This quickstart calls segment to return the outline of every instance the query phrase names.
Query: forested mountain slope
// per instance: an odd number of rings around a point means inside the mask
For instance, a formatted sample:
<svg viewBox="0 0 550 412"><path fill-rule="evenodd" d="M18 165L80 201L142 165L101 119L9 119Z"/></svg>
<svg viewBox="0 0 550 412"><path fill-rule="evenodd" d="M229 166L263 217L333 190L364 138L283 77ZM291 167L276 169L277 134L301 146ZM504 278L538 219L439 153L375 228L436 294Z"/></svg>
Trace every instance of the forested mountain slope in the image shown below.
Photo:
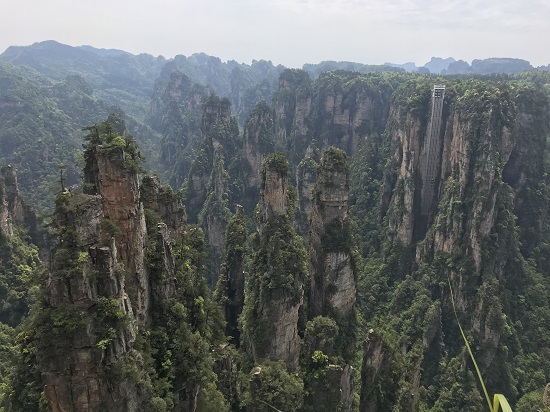
<svg viewBox="0 0 550 412"><path fill-rule="evenodd" d="M55 80L19 66L1 62L0 114L8 127L4 157L21 169L20 185L33 192L33 178L43 182L39 192L56 198L49 229L52 240L42 266L35 246L45 235L24 234L29 222L5 213L2 253L6 274L0 289L7 303L2 306L2 351L3 365L0 407L10 411L58 410L167 411L279 410L292 411L483 411L486 405L458 327L457 318L464 329L490 393L503 393L518 412L543 409L542 391L550 379L549 203L550 199L550 76L540 72L485 76L428 76L398 72L324 72L314 79L304 70L282 70L261 62L245 66L199 55L176 58L165 65L151 90L151 110L140 118L113 113L84 75L72 74ZM174 187L164 187L144 170L155 166ZM2 204L14 204L14 189L9 189ZM144 165L142 152L159 155ZM17 221L21 229L9 231L10 221ZM105 59L111 55L82 50ZM39 149L30 136L41 136Z"/></svg>

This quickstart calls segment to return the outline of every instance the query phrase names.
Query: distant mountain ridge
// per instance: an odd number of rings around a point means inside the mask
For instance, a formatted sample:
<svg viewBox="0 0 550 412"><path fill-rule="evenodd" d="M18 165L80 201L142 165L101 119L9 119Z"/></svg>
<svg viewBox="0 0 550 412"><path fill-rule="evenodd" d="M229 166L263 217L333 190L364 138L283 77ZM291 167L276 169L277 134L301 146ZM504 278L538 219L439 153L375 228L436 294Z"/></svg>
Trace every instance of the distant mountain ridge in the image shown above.
<svg viewBox="0 0 550 412"><path fill-rule="evenodd" d="M139 143L151 169L156 171L178 188L186 177L199 142L202 106L211 92L228 99L241 129L256 103L263 101L270 102L280 86L280 76L286 67L264 60L254 60L250 65L233 60L225 61L201 52L190 56L178 55L170 59L143 53L137 55L118 49L103 49L87 45L75 47L49 40L26 46L11 46L0 55L0 118L2 125L0 132L0 160L19 166L19 179L22 191L44 210L49 203L46 193L59 164L67 164L66 177L68 182L76 182L78 175L73 154L80 146L79 128L100 121L113 111L122 114L130 131ZM472 65L462 60L434 57L419 69L415 63L374 65L342 61L325 61L315 64L304 64L302 75L315 80L328 71L379 72L394 74L409 72L451 74L470 74L511 73L534 69L526 60L497 58L472 61ZM62 136L65 140L62 145L56 144ZM549 71L550 65L537 69ZM289 102L288 111L294 106Z"/></svg>
<svg viewBox="0 0 550 412"><path fill-rule="evenodd" d="M495 57L480 59L474 59L471 63L451 57L433 57L422 66L417 66L415 62L409 61L402 64L389 62L379 65L346 61L335 61L329 60L316 63L304 63L301 68L308 72L313 78L317 78L323 71L334 70L342 70L362 72L381 71L395 71L395 69L401 69L407 72L414 72L436 74L492 74L497 73L512 74L535 69L543 71L550 71L550 65L534 67L527 60L509 57ZM145 53L135 54L119 49L113 49L97 48L91 45L73 46L66 45L53 40L47 40L27 46L9 46L0 56L0 60L6 61L16 64L28 65L36 69L41 73L49 76L53 74L46 71L48 66L35 67L41 58L71 59L78 58L89 64L99 58L125 57L130 59L138 57L142 60L156 60L162 64L183 58L194 58L198 61L204 61L211 57L230 67L237 65L250 66L231 59L223 63L219 58L202 53L195 53L188 57L179 54L168 60L161 55L155 56ZM69 64L65 70L69 70L73 66ZM150 81L157 78L149 76ZM285 68L282 64L277 66ZM269 61L268 63L276 67Z"/></svg>
<svg viewBox="0 0 550 412"><path fill-rule="evenodd" d="M483 75L488 74L514 74L531 70L550 71L550 65L535 67L525 60L516 58L496 58L474 59L471 64L463 60L456 60L450 57L444 59L439 57L432 57L430 61L419 67L413 62L408 62L403 64L385 63L386 66L401 68L409 72L415 72L427 74L440 74L444 75L471 74Z"/></svg>

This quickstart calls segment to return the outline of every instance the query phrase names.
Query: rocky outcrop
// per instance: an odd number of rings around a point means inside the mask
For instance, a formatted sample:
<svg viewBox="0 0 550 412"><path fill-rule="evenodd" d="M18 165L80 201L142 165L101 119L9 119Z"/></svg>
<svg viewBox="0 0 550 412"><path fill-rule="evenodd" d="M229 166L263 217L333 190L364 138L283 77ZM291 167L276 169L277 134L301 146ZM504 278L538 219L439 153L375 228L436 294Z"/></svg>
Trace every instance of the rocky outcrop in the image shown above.
<svg viewBox="0 0 550 412"><path fill-rule="evenodd" d="M307 272L304 263L306 258L303 246L293 229L290 191L288 186L289 170L288 161L280 154L269 156L265 161L262 176L262 189L257 218L257 230L254 241L254 249L247 288L244 318L246 342L253 359L258 364L267 359L284 361L290 370L297 367L300 349L300 338L298 334L298 322L300 308L303 302L303 290Z"/></svg>
<svg viewBox="0 0 550 412"><path fill-rule="evenodd" d="M296 174L296 184L298 201L297 224L298 232L307 239L309 229L309 218L312 210L313 190L317 179L318 157L308 156L299 163Z"/></svg>
<svg viewBox="0 0 550 412"><path fill-rule="evenodd" d="M220 149L214 149L214 155L213 166L208 185L208 196L204 205L199 215L199 222L203 228L208 241L209 245L220 254L223 250L225 231L229 219L230 213L228 206L228 177L225 169L223 157Z"/></svg>
<svg viewBox="0 0 550 412"><path fill-rule="evenodd" d="M208 88L194 83L187 75L176 69L168 76L157 80L151 101L151 107L148 122L154 130L158 131L163 136L160 145L160 159L165 165L170 165L170 182L173 187L179 188L190 171L191 164L201 141L200 121L202 114L203 105L208 97Z"/></svg>
<svg viewBox="0 0 550 412"><path fill-rule="evenodd" d="M85 170L85 184L89 185L101 199L103 211L104 225L112 226L116 244L118 261L123 264L123 269L126 273L125 280L127 292L132 303L139 326L145 326L149 321L148 317L150 302L149 282L146 273L144 259L145 255L146 229L143 205L141 201L138 176L135 170L124 166L124 162L130 155L122 149L107 150L101 146L90 147Z"/></svg>
<svg viewBox="0 0 550 412"><path fill-rule="evenodd" d="M346 154L342 151L330 146L323 154L314 191L314 197L310 222L310 232L309 236L310 246L309 251L310 258L309 263L311 279L308 301L309 318L333 313L342 319L351 314L354 307L356 296L355 276L351 253L349 224L348 220L349 168Z"/></svg>
<svg viewBox="0 0 550 412"><path fill-rule="evenodd" d="M39 247L42 256L44 256L47 245L47 235L45 230L40 221L32 210L23 200L20 193L15 170L11 165L0 167L0 229L6 236L13 236L13 224L19 225L27 230L33 243Z"/></svg>
<svg viewBox="0 0 550 412"><path fill-rule="evenodd" d="M392 143L387 146L387 155L393 167L386 169L382 191L381 213L387 226L388 245L399 248L399 252L389 252L400 258L401 272L397 276L407 276L403 284L416 285L409 290L419 296L410 302L404 293L392 303L399 312L410 306L418 312L403 314L403 318L417 317L418 327L407 333L418 336L416 346L409 344L398 349L407 359L407 385L401 385L398 403L408 410L417 410L421 386L433 384L424 382L424 371L434 367L434 357L442 356L436 347L439 341L451 348L445 337L458 329L456 322L444 322L447 317L454 319L451 292L463 327L468 330L479 349L476 358L487 385L503 392L513 399L517 389L511 375L512 358L507 355L505 336L513 321L507 319L514 316L505 305L515 305L508 296L517 294L529 278L524 263L525 256L535 256L543 238L533 234L543 232L541 222L548 209L545 188L533 197L526 188L546 168L542 153L547 153L546 137L549 129L548 102L537 90L519 87L512 95L506 84L497 86L478 83L466 89L451 88L451 93L446 95L442 110L442 123L437 150L427 150L430 107L428 84L421 92L403 97L396 94L386 132ZM426 276L433 276L453 288L443 287L437 294L422 289L435 287L436 280L427 281ZM463 365L467 358L463 353L455 353L453 362ZM424 198L426 184L433 185L433 198ZM427 174L431 162L433 177Z"/></svg>
<svg viewBox="0 0 550 412"><path fill-rule="evenodd" d="M240 342L240 333L238 321L244 305L244 296L245 278L244 267L246 251L247 233L243 208L238 204L235 213L229 222L226 233L225 242L225 254L220 275L215 294L216 298L221 305L226 323L226 336L232 337L232 343L239 347Z"/></svg>
<svg viewBox="0 0 550 412"><path fill-rule="evenodd" d="M38 366L41 371L45 397L52 411L81 411L122 410L135 411L139 410L140 396L135 396L137 382L128 377L123 377L118 385L113 385L110 379L118 380L115 370L132 357L138 322L125 287L124 265L118 260L116 240L107 233L100 223L104 219L103 202L98 196L73 194L67 191L58 200L54 222L58 227L63 227L60 240L53 250L46 290L47 294L47 306L43 313L44 323L40 328Z"/></svg>
<svg viewBox="0 0 550 412"><path fill-rule="evenodd" d="M307 150L314 141L319 148L334 146L344 150L349 156L354 155L361 140L383 132L389 113L390 90L377 88L366 75L349 72L324 72L313 83L306 72L299 70L286 70L280 75L279 88L273 98L276 147L290 151L292 165L297 165L306 155Z"/></svg>
<svg viewBox="0 0 550 412"><path fill-rule="evenodd" d="M243 140L243 150L244 160L248 166L245 175L245 195L243 200L246 200L246 206L247 210L252 210L255 206L257 202L261 184L261 170L264 159L270 153L275 152L274 127L271 108L264 102L260 102L252 111L249 118L245 124Z"/></svg>
<svg viewBox="0 0 550 412"><path fill-rule="evenodd" d="M279 87L273 98L275 130L275 139L276 147L279 151L293 146L293 140L300 140L307 139L308 129L306 126L306 119L310 115L312 99L311 92L311 80L306 71L294 69L287 69L279 76Z"/></svg>
<svg viewBox="0 0 550 412"><path fill-rule="evenodd" d="M137 172L133 166L138 153L131 148L113 147L112 129L107 127L103 140L89 141L85 153L85 195L67 189L58 197L53 222L57 232L57 242L51 253L46 290L46 305L42 312L43 322L38 322L38 366L41 371L45 397L52 411L139 411L142 403L150 394L146 388L150 377L139 367L141 354L134 349L136 335L150 322L150 281L145 265L146 228ZM99 130L91 134L100 140Z"/></svg>
<svg viewBox="0 0 550 412"><path fill-rule="evenodd" d="M336 365L327 365L321 373L315 374L307 381L307 395L304 402L308 411L330 412L335 411L350 412L354 410L353 408L355 384L355 371L353 367L349 365L342 366Z"/></svg>
<svg viewBox="0 0 550 412"><path fill-rule="evenodd" d="M149 257L149 270L151 281L151 291L152 301L160 304L168 299L172 298L176 295L177 283L175 278L176 266L176 260L173 251L173 246L174 238L173 233L165 223L158 223L156 229L156 237L155 248Z"/></svg>
<svg viewBox="0 0 550 412"><path fill-rule="evenodd" d="M396 395L398 384L397 380L400 372L395 368L393 350L378 333L372 329L368 332L367 337L363 343L363 358L361 371L360 412L375 412L390 409L396 400Z"/></svg>
<svg viewBox="0 0 550 412"><path fill-rule="evenodd" d="M201 124L201 131L202 139L197 156L193 162L187 181L185 191L187 211L190 223L198 222L198 217L208 197L212 192L211 178L215 168L221 161L225 164L230 164L240 147L238 127L235 118L231 116L231 107L228 99L221 99L211 94L205 104ZM224 231L222 231L222 239Z"/></svg>
<svg viewBox="0 0 550 412"><path fill-rule="evenodd" d="M140 188L141 194L141 198L144 208L155 211L170 230L173 236L181 235L185 228L185 210L183 204L183 200L180 194L175 194L170 187L161 185L159 178L156 176L144 176L141 182Z"/></svg>

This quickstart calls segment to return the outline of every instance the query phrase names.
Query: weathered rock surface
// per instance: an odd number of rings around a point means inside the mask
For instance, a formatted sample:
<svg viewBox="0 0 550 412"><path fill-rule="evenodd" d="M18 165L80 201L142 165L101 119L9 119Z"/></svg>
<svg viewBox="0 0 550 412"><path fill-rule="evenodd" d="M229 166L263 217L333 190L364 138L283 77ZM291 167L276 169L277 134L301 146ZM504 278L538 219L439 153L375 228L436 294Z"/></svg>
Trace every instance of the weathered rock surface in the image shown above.
<svg viewBox="0 0 550 412"><path fill-rule="evenodd" d="M261 173L263 161L268 154L274 151L275 147L274 134L274 126L271 108L264 102L260 102L253 110L245 125L243 139L243 146L244 160L248 165L245 178L245 194L246 208L252 210L255 206L257 202L261 184Z"/></svg>
<svg viewBox="0 0 550 412"><path fill-rule="evenodd" d="M363 358L361 372L360 412L376 412L389 409L395 401L396 396L383 398L385 393L392 393L392 389L397 388L398 371L394 370L392 351L384 341L381 336L371 329L368 333L367 337L363 344Z"/></svg>
<svg viewBox="0 0 550 412"><path fill-rule="evenodd" d="M173 236L182 234L185 228L185 211L181 197L173 193L169 187L163 187L160 182L159 178L155 176L144 176L141 182L141 198L144 207L157 212L162 220L170 230Z"/></svg>
<svg viewBox="0 0 550 412"><path fill-rule="evenodd" d="M244 270L245 258L247 250L246 244L247 240L247 234L243 206L237 205L235 214L229 222L226 234L225 254L222 267L215 294L216 298L221 305L226 323L226 335L232 338L235 345L239 346L240 342L239 317L242 312L244 305L245 275Z"/></svg>
<svg viewBox="0 0 550 412"><path fill-rule="evenodd" d="M134 348L136 336L150 321L150 306L151 296L149 275L145 267L146 228L137 172L123 162L127 155L123 149L108 150L99 145L90 145L86 150L85 186L88 194L80 194L67 190L58 197L53 223L58 230L58 241L52 252L46 289L47 303L43 316L51 316L40 335L38 362L44 385L44 393L52 411L138 411L149 393L141 387L146 386L149 378L140 368L141 356ZM167 227L160 227L158 243L165 273L174 270ZM159 293L169 294L173 275L168 274L165 284L155 286ZM136 373L127 373L124 365L130 365ZM173 205L165 204L167 216ZM179 228L176 218L174 228Z"/></svg>
<svg viewBox="0 0 550 412"><path fill-rule="evenodd" d="M245 310L245 316L247 343L251 354L256 364L268 360L283 360L291 371L298 365L300 349L300 337L298 333L298 323L300 307L303 303L303 290L307 272L304 263L306 258L303 246L294 231L291 217L288 182L289 172L288 162L280 153L266 158L262 174L262 188L257 217L257 231L254 242L253 260L250 269L250 276L246 291L247 295Z"/></svg>
<svg viewBox="0 0 550 412"><path fill-rule="evenodd" d="M20 193L15 170L11 165L0 167L0 229L6 236L13 236L13 223L26 228L28 231L33 243L39 247L43 257L47 246L47 234L40 221L32 210L23 200Z"/></svg>
<svg viewBox="0 0 550 412"><path fill-rule="evenodd" d="M347 228L349 185L349 173L346 154L341 150L331 147L324 152L319 169L312 207L309 239L310 243L310 259L309 263L311 278L308 312L310 318L321 315L327 315L333 311L340 317L345 317L351 313L355 303L356 295L355 277L349 244L350 240L350 234Z"/></svg>
<svg viewBox="0 0 550 412"><path fill-rule="evenodd" d="M307 382L308 394L305 399L304 403L309 411L329 412L336 411L349 412L353 411L354 394L355 386L355 371L353 367L349 365L342 366L336 365L327 365L322 372L313 376L311 380Z"/></svg>

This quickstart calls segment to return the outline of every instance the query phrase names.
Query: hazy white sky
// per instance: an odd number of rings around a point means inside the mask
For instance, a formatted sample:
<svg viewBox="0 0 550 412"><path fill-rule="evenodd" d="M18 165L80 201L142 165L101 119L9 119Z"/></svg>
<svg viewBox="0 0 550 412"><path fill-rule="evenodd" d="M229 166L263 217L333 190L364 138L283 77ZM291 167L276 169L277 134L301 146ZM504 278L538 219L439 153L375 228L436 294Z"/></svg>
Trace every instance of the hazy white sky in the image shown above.
<svg viewBox="0 0 550 412"><path fill-rule="evenodd" d="M514 57L526 59L536 66L550 64L550 0L212 0L2 0L0 8L0 53L11 45L26 45L45 40L54 40L75 46L87 44L100 48L118 48L134 53L144 52L169 58L177 54L188 55L199 52L248 63L255 59L265 59L291 67L301 67L304 62L315 63L324 60L343 60L374 64L413 61L420 67L433 56L470 60L475 58Z"/></svg>

